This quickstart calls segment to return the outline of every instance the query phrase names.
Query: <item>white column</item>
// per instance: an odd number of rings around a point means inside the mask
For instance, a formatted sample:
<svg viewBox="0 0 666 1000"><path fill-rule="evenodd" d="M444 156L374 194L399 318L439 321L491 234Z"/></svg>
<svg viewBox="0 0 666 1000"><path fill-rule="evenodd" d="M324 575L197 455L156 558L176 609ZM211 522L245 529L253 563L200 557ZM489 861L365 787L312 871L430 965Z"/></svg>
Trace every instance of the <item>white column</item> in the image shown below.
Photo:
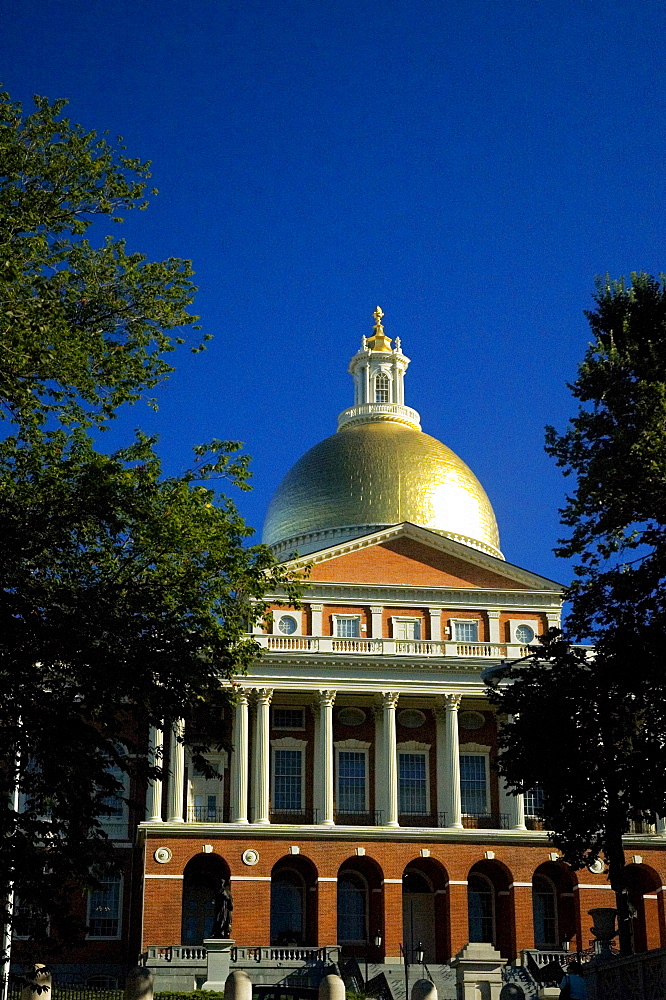
<svg viewBox="0 0 666 1000"><path fill-rule="evenodd" d="M318 637L322 637L322 622L323 604L312 603L310 604L311 618L311 634Z"/></svg>
<svg viewBox="0 0 666 1000"><path fill-rule="evenodd" d="M383 733L383 713L379 704L374 704L373 710L375 725L374 754L375 794L374 799L375 811L381 811L382 815L381 820L383 822L386 812L386 790L384 776L383 758L382 756L384 744Z"/></svg>
<svg viewBox="0 0 666 1000"><path fill-rule="evenodd" d="M446 733L447 721L445 704L442 699L437 699L434 709L436 724L436 785L437 795L436 799L438 812L446 814L447 804L446 792L447 788L447 766ZM451 819L448 815L439 820L441 826Z"/></svg>
<svg viewBox="0 0 666 1000"><path fill-rule="evenodd" d="M445 696L446 717L445 750L446 773L448 780L445 810L448 826L462 829L461 806L459 738L458 733L458 710L461 700L461 694L450 694Z"/></svg>
<svg viewBox="0 0 666 1000"><path fill-rule="evenodd" d="M364 403L368 403L372 402L370 395L370 366L369 361L365 363L364 372L364 391L365 397L363 401Z"/></svg>
<svg viewBox="0 0 666 1000"><path fill-rule="evenodd" d="M184 822L183 812L184 792L184 776L185 760L184 745L182 741L184 733L184 722L182 719L177 721L171 726L170 739L170 770L168 786L168 811L167 822Z"/></svg>
<svg viewBox="0 0 666 1000"><path fill-rule="evenodd" d="M318 817L319 824L329 826L334 825L334 788L333 765L333 705L335 701L336 691L320 691L317 698L319 722L318 729L318 754L319 760L318 773L319 779L318 783L319 791L317 806L319 812Z"/></svg>
<svg viewBox="0 0 666 1000"><path fill-rule="evenodd" d="M384 817L384 825L392 827L398 827L398 776L395 713L398 697L396 693L383 693L382 698L383 719L382 724L384 743L384 766L386 797L386 813Z"/></svg>
<svg viewBox="0 0 666 1000"><path fill-rule="evenodd" d="M656 828L656 832L662 836L666 834L666 818L659 816L657 816Z"/></svg>
<svg viewBox="0 0 666 1000"><path fill-rule="evenodd" d="M546 614L547 624L548 629L553 628L560 628L561 620L560 613L556 612Z"/></svg>
<svg viewBox="0 0 666 1000"><path fill-rule="evenodd" d="M149 822L162 822L162 806L163 784L162 779L156 778L149 781L147 789L146 804L146 817ZM164 763L163 756L163 731L151 726L149 738L149 766L162 768Z"/></svg>
<svg viewBox="0 0 666 1000"><path fill-rule="evenodd" d="M234 710L233 752L231 762L231 822L248 824L248 749L248 693L240 688L236 693L236 702Z"/></svg>
<svg viewBox="0 0 666 1000"><path fill-rule="evenodd" d="M372 605L370 609L371 611L371 638L382 638L383 628L383 606Z"/></svg>
<svg viewBox="0 0 666 1000"><path fill-rule="evenodd" d="M270 823L269 812L270 772L270 745L269 741L270 729L270 705L273 692L269 689L257 689L256 694L256 710L253 747L253 822L259 824L266 824Z"/></svg>
<svg viewBox="0 0 666 1000"><path fill-rule="evenodd" d="M428 608L430 619L430 632L431 640L436 641L441 641L441 616L443 608L433 606Z"/></svg>
<svg viewBox="0 0 666 1000"><path fill-rule="evenodd" d="M489 642L494 643L501 643L500 635L499 618L500 614L499 610L487 610L489 629Z"/></svg>

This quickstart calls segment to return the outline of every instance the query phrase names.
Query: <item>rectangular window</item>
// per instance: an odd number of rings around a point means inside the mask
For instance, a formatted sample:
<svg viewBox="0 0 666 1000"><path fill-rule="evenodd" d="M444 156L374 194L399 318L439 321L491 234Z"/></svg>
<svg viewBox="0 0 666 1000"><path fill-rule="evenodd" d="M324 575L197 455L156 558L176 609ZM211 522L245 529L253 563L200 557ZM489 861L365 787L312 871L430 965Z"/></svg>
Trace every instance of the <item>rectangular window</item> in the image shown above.
<svg viewBox="0 0 666 1000"><path fill-rule="evenodd" d="M474 620L468 621L453 621L453 640L459 642L478 642L478 621Z"/></svg>
<svg viewBox="0 0 666 1000"><path fill-rule="evenodd" d="M301 750L283 749L274 749L274 760L273 809L278 812L302 812L303 755Z"/></svg>
<svg viewBox="0 0 666 1000"><path fill-rule="evenodd" d="M481 754L461 754L460 759L461 789L461 801L463 814L472 815L488 815L487 762L486 756Z"/></svg>
<svg viewBox="0 0 666 1000"><path fill-rule="evenodd" d="M366 782L367 756L365 751L347 751L339 750L338 755L338 781L337 810L341 813L364 813L367 807L366 802Z"/></svg>
<svg viewBox="0 0 666 1000"><path fill-rule="evenodd" d="M425 815L428 811L427 766L425 753L403 752L398 754L399 762L399 810L400 814Z"/></svg>
<svg viewBox="0 0 666 1000"><path fill-rule="evenodd" d="M202 822L216 822L218 819L218 800L216 795L212 794L194 794L194 820Z"/></svg>
<svg viewBox="0 0 666 1000"><path fill-rule="evenodd" d="M100 939L120 939L121 925L121 911L122 883L120 878L101 879L101 887L90 892L88 898L88 937Z"/></svg>
<svg viewBox="0 0 666 1000"><path fill-rule="evenodd" d="M540 787L536 786L524 793L524 801L525 815L533 817L541 817L543 812L544 798L543 791Z"/></svg>
<svg viewBox="0 0 666 1000"><path fill-rule="evenodd" d="M295 708L273 707L273 728L277 729L300 730L304 729L304 708Z"/></svg>
<svg viewBox="0 0 666 1000"><path fill-rule="evenodd" d="M360 616L335 616L335 633L337 637L344 638L356 638L360 637Z"/></svg>

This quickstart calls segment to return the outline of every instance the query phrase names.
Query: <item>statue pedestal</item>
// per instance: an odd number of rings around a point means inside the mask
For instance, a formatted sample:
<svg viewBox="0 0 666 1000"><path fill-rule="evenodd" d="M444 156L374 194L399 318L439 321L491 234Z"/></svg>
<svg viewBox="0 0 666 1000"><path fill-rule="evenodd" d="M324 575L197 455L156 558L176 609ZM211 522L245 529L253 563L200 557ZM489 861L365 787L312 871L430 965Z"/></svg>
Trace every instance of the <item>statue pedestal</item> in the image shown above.
<svg viewBox="0 0 666 1000"><path fill-rule="evenodd" d="M229 974L231 953L231 949L235 943L235 939L205 939L203 943L207 950L207 981L202 985L202 990L219 991L224 991L225 982Z"/></svg>

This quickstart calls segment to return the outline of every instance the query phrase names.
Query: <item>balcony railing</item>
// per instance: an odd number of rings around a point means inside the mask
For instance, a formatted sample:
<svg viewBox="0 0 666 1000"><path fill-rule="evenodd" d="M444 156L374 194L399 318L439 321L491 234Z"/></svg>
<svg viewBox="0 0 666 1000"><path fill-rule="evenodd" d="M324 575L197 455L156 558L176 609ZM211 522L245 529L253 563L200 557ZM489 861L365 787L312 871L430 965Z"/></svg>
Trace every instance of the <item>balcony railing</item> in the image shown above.
<svg viewBox="0 0 666 1000"><path fill-rule="evenodd" d="M438 827L442 828L447 826L447 814L443 812L413 813L405 813L399 812L399 822L400 826L422 827L434 828Z"/></svg>
<svg viewBox="0 0 666 1000"><path fill-rule="evenodd" d="M383 810L369 810L360 813L336 811L334 815L336 825L369 826L381 826L383 823Z"/></svg>
<svg viewBox="0 0 666 1000"><path fill-rule="evenodd" d="M224 822L224 811L222 807L213 808L203 807L188 807L188 822Z"/></svg>
<svg viewBox="0 0 666 1000"><path fill-rule="evenodd" d="M505 643L440 641L432 640L414 640L349 638L302 636L256 635L255 639L262 648L275 652L329 653L363 655L380 655L422 657L454 657L491 659L518 658L529 654L529 647L518 644Z"/></svg>
<svg viewBox="0 0 666 1000"><path fill-rule="evenodd" d="M509 819L508 814L495 813L485 814L472 814L468 813L462 815L462 824L465 829L509 829Z"/></svg>

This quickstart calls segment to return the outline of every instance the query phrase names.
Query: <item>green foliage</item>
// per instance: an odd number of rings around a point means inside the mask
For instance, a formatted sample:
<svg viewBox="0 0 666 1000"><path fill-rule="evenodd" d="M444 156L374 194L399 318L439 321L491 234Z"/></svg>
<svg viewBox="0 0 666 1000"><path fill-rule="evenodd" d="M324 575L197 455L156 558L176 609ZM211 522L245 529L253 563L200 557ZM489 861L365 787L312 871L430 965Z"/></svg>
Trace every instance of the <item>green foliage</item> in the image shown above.
<svg viewBox="0 0 666 1000"><path fill-rule="evenodd" d="M622 839L632 819L649 822L666 813L666 677L663 666L666 625L666 279L640 273L625 281L597 283L596 309L586 314L594 337L571 389L580 406L563 435L548 427L546 449L576 484L560 514L570 533L556 551L564 557L577 559L576 578L567 593L572 605L568 625L573 635L595 642L594 656L574 648L553 632L528 666L517 665L504 671L507 683L491 695L501 711L512 719L502 730L500 768L512 788L523 791L539 784L545 793L545 823L567 860L577 868L601 854L606 857L620 915L621 946L625 952L630 948Z"/></svg>
<svg viewBox="0 0 666 1000"><path fill-rule="evenodd" d="M294 598L296 592L266 547L246 545L251 534L232 501L216 492L220 481L247 490L248 462L236 443L221 441L195 447L192 469L177 477L164 476L154 440L139 433L131 444L109 456L97 450L92 436L122 404L137 401L172 369L163 358L180 340L169 332L192 322L188 309L194 292L187 261L152 263L108 238L97 246L82 237L96 216L117 218L119 212L143 206L148 167L61 117L64 104L39 98L31 116L2 94L0 122L0 402L6 434L0 442L0 688L3 698L0 782L0 899L6 899L12 882L23 906L51 918L51 942L83 930L72 914L72 899L111 868L117 857L99 819L112 811L108 798L123 791L110 767L128 772L139 798L129 804L140 819L145 778L160 775L147 764L147 728L182 717L192 722L202 746L223 744L226 730L221 715L234 673L245 670L259 652L247 629L266 615L265 591L277 589ZM23 809L16 814L12 800L19 775Z"/></svg>

